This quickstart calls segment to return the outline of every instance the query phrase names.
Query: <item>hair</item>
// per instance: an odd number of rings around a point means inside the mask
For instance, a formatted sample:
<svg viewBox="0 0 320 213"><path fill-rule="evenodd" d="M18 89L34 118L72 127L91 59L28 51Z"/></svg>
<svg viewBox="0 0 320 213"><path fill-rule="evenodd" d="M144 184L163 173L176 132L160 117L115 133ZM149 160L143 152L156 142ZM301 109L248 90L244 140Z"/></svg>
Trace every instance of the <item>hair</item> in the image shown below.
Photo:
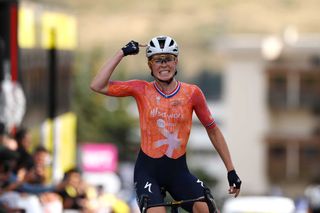
<svg viewBox="0 0 320 213"><path fill-rule="evenodd" d="M34 151L34 155L36 153L43 152L50 153L49 150L44 147L45 146L39 145L41 146L37 146Z"/></svg>
<svg viewBox="0 0 320 213"><path fill-rule="evenodd" d="M70 174L74 173L78 173L78 174L82 175L82 171L77 167L73 167L75 168L72 168L68 170L64 173L64 177L63 178L64 180L70 176Z"/></svg>
<svg viewBox="0 0 320 213"><path fill-rule="evenodd" d="M27 134L28 133L28 129L24 128L22 128L18 130L15 135L15 138L19 146L20 144L21 146L21 142Z"/></svg>

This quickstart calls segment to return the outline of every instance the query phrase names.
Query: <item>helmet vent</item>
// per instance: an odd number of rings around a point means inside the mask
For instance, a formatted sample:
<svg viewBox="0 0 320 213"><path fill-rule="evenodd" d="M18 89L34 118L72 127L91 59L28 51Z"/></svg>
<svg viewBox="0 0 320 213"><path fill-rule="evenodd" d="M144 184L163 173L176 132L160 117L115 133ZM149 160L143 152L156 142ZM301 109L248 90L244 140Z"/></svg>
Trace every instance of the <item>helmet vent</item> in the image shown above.
<svg viewBox="0 0 320 213"><path fill-rule="evenodd" d="M170 46L174 45L174 41L172 39L169 45Z"/></svg>
<svg viewBox="0 0 320 213"><path fill-rule="evenodd" d="M158 41L161 49L163 49L165 44L166 38L159 38Z"/></svg>
<svg viewBox="0 0 320 213"><path fill-rule="evenodd" d="M155 47L155 46L153 42L154 41L150 41L150 46Z"/></svg>

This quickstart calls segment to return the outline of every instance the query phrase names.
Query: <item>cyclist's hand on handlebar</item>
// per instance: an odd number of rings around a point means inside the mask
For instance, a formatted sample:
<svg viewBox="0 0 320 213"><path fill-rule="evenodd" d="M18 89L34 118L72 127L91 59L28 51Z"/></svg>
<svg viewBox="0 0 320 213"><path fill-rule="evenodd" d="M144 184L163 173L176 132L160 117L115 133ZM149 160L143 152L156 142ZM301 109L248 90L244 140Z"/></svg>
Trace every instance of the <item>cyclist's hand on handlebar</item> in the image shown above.
<svg viewBox="0 0 320 213"><path fill-rule="evenodd" d="M131 41L122 48L122 49L124 56L130 55L134 55L139 53L139 43L135 41L131 40L133 41Z"/></svg>
<svg viewBox="0 0 320 213"><path fill-rule="evenodd" d="M229 194L234 194L236 198L239 195L240 191L241 183L242 183L240 179L235 171L236 170L232 170L228 172L228 180L230 188L229 189Z"/></svg>

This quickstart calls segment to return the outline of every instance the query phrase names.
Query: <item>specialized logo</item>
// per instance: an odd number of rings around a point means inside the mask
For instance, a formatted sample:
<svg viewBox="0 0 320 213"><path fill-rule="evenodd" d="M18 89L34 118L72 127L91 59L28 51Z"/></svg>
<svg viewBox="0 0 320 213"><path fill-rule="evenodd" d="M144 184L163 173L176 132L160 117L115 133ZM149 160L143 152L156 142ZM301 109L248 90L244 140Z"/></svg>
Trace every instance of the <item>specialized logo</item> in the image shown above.
<svg viewBox="0 0 320 213"><path fill-rule="evenodd" d="M203 188L204 186L203 181L200 181L198 178L197 183L200 183Z"/></svg>
<svg viewBox="0 0 320 213"><path fill-rule="evenodd" d="M152 193L151 188L152 183L146 182L145 186L144 187L145 189L148 188L148 190L151 194Z"/></svg>

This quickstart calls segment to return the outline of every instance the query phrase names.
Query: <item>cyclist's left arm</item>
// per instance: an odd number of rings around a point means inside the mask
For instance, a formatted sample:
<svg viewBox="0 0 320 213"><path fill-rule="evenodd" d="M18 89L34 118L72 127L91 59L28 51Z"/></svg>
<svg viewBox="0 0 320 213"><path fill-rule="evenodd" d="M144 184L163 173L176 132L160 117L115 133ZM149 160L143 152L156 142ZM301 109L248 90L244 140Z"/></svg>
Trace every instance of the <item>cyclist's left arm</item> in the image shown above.
<svg viewBox="0 0 320 213"><path fill-rule="evenodd" d="M224 137L218 126L215 123L207 104L205 97L200 89L197 86L192 96L193 101L194 109L198 117L201 122L206 128L209 138L212 144L213 145L223 161L228 172L228 178L230 186L229 193L238 196L240 189L241 181L239 186L234 187L234 180L232 180L230 184L229 174L236 174L234 168L234 167L229 150L228 146Z"/></svg>
<svg viewBox="0 0 320 213"><path fill-rule="evenodd" d="M229 194L234 194L235 198L239 195L240 191L241 181L237 175L234 168L229 150L225 139L223 135L218 126L213 127L215 128L207 128L207 132L210 139L217 152L218 152L226 167L228 172L228 179L230 188L229 189Z"/></svg>
<svg viewBox="0 0 320 213"><path fill-rule="evenodd" d="M225 165L228 172L234 170L234 167L232 162L230 153L225 139L223 135L218 126L213 127L215 128L208 128L206 129L211 142L222 159Z"/></svg>
<svg viewBox="0 0 320 213"><path fill-rule="evenodd" d="M207 102L204 95L199 87L195 86L195 89L192 95L192 97L193 107L197 116L203 125L206 129L211 142L216 149L217 151L220 155L228 171L230 171L234 169L226 142L220 130L217 126L215 122L207 105Z"/></svg>

